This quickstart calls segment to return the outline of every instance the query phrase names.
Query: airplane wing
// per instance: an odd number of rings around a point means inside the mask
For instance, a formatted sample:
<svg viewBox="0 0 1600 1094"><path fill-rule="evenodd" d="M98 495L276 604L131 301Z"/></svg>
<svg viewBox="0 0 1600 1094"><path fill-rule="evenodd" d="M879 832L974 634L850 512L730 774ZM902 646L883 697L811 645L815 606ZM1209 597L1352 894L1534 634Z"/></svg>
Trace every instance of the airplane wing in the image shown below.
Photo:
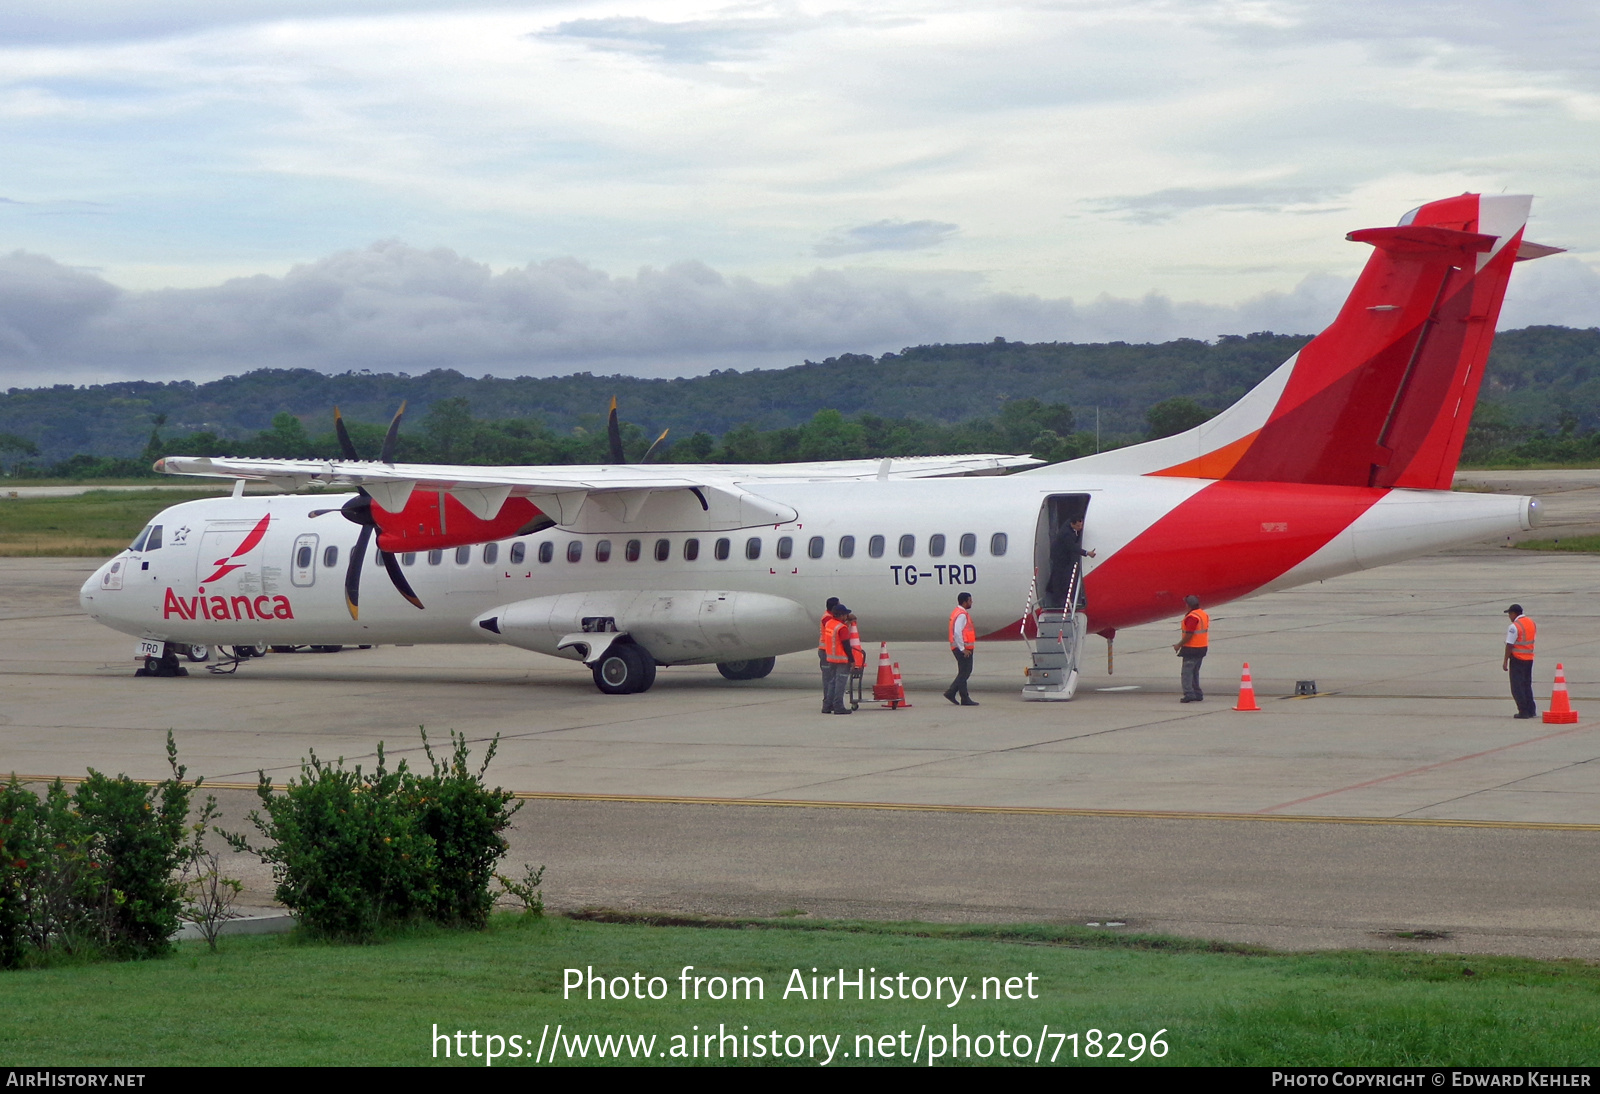
<svg viewBox="0 0 1600 1094"><path fill-rule="evenodd" d="M570 523L590 494L608 495L625 511L637 511L651 493L675 490L693 491L707 509L709 494L721 495L747 513L763 513L762 522L782 523L796 518L790 507L762 498L744 486L764 483L919 478L993 474L1042 462L1027 456L977 454L761 465L557 465L501 467L313 460L249 459L171 456L155 462L155 470L162 473L272 482L282 489L298 489L309 484L365 489L385 511L400 512L414 490L448 492L475 514L489 520L510 496L526 497L564 524Z"/></svg>

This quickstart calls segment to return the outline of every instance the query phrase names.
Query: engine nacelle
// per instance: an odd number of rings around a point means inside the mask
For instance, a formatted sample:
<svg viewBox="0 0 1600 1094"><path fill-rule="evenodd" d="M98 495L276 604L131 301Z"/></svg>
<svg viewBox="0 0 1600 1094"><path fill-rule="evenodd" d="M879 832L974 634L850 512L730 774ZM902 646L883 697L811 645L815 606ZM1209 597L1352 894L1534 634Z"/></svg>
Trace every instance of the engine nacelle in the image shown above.
<svg viewBox="0 0 1600 1094"><path fill-rule="evenodd" d="M379 532L377 540L380 549L393 553L426 551L494 541L520 535L528 535L552 526L556 523L525 497L507 497L493 518L485 520L475 515L458 499L447 493L429 490L414 490L410 494L403 509L397 513L389 512L374 502L370 511Z"/></svg>
<svg viewBox="0 0 1600 1094"><path fill-rule="evenodd" d="M484 612L472 624L502 643L556 656L586 660L625 633L663 664L704 664L775 656L813 646L818 623L794 600L763 593L705 590L623 590L565 594L524 600Z"/></svg>

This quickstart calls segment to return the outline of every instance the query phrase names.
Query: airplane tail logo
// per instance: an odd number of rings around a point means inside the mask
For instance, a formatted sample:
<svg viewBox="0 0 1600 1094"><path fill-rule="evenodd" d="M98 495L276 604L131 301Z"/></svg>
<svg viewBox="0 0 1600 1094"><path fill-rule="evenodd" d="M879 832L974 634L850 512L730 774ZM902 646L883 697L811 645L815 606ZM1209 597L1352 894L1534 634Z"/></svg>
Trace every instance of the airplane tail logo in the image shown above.
<svg viewBox="0 0 1600 1094"><path fill-rule="evenodd" d="M1334 323L1231 408L1192 431L1081 461L1108 472L1214 479L1389 488L1449 489L1478 395L1512 264L1560 251L1523 240L1531 197L1468 194L1426 204L1404 216L1397 227L1352 231L1346 238L1375 248Z"/></svg>

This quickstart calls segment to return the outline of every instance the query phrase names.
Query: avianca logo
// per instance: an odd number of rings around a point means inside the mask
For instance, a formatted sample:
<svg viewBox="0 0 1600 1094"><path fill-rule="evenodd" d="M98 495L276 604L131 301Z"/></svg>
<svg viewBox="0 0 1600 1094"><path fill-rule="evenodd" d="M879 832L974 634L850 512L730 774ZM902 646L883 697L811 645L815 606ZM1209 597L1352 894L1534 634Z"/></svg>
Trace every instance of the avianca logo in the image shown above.
<svg viewBox="0 0 1600 1094"><path fill-rule="evenodd" d="M175 617L185 620L240 621L245 620L294 619L289 598L282 595L234 596L204 595L204 586L200 587L199 595L186 598L179 596L170 586L166 589L163 608L163 619Z"/></svg>
<svg viewBox="0 0 1600 1094"><path fill-rule="evenodd" d="M245 556L259 544L266 534L271 518L271 513L264 515L254 528L250 531L240 545L228 556L217 560L213 563L217 568L215 572L201 582L202 585L216 581L232 571L243 567L244 563L235 563L231 560Z"/></svg>
<svg viewBox="0 0 1600 1094"><path fill-rule="evenodd" d="M262 542L270 523L270 513L263 516L231 554L214 562L215 571L199 585L196 596L182 598L169 585L164 594L163 619L176 617L183 620L238 621L294 618L289 598L281 595L235 596L205 595L205 584L216 581L246 564L232 560L244 557Z"/></svg>

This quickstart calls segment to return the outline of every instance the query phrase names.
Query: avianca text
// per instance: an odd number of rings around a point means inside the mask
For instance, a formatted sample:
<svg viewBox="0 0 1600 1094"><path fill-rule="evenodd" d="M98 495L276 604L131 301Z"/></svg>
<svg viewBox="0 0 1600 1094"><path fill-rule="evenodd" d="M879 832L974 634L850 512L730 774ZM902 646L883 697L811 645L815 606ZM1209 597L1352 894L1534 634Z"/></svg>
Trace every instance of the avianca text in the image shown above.
<svg viewBox="0 0 1600 1094"><path fill-rule="evenodd" d="M218 595L205 596L203 586L199 591L200 595L183 598L169 586L164 594L163 619L178 618L184 620L236 621L277 619L288 620L295 618L289 599L282 595L236 595L229 597Z"/></svg>

